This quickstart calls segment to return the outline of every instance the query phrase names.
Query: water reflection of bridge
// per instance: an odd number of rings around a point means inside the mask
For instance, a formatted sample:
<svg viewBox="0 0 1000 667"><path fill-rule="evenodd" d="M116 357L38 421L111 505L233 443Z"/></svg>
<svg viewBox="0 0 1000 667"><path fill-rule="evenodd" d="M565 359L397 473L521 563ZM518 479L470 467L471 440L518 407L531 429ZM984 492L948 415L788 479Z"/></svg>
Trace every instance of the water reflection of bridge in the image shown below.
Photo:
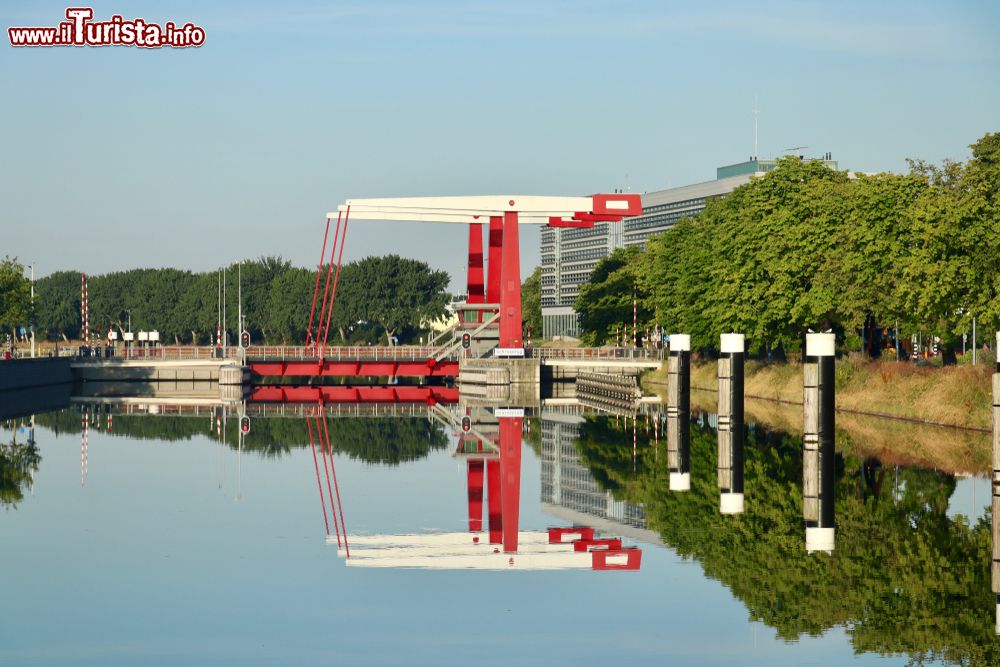
<svg viewBox="0 0 1000 667"><path fill-rule="evenodd" d="M127 398L71 397L71 403L96 408L103 412L119 415L152 416L174 416L191 417L223 415L229 417L238 417L244 414L254 418L299 419L318 414L322 416L347 418L360 417L389 418L427 418L428 406L424 403L325 403L319 406L315 403L262 403L248 402L244 405L220 402L216 399L162 399Z"/></svg>

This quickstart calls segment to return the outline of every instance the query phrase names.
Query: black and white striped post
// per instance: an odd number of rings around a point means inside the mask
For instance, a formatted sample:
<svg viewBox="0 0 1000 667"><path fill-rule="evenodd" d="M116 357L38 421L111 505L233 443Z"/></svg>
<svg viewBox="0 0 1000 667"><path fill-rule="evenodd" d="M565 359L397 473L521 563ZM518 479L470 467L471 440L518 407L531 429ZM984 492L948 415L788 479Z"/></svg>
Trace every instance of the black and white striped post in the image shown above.
<svg viewBox="0 0 1000 667"><path fill-rule="evenodd" d="M743 334L730 333L720 335L720 346L721 356L718 362L718 485L720 489L720 513L725 514L740 514L744 509L744 370L745 338Z"/></svg>
<svg viewBox="0 0 1000 667"><path fill-rule="evenodd" d="M992 452L992 567L991 571L992 589L995 595L996 611L996 633L1000 636L1000 332L996 333L996 347L997 359L995 372L992 376L992 415L993 429Z"/></svg>
<svg viewBox="0 0 1000 667"><path fill-rule="evenodd" d="M833 552L835 544L834 488L835 478L835 337L833 333L808 333L806 339L805 362L803 366L804 407L803 464L803 515L806 526L806 552L824 551Z"/></svg>
<svg viewBox="0 0 1000 667"><path fill-rule="evenodd" d="M690 491L690 336L686 334L671 334L669 341L668 376L667 436L669 478L669 490L674 491Z"/></svg>

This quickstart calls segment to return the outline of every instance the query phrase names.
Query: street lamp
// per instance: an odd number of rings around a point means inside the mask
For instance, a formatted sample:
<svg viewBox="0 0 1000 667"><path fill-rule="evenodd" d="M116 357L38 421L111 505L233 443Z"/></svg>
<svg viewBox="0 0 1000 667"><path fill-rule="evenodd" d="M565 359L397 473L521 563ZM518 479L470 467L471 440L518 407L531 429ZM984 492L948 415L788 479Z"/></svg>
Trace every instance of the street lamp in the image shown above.
<svg viewBox="0 0 1000 667"><path fill-rule="evenodd" d="M34 319L35 315L34 306L34 289L35 285L34 276L34 263L30 264L31 272L31 293L29 319L29 328L31 336L31 358L36 358L35 327Z"/></svg>

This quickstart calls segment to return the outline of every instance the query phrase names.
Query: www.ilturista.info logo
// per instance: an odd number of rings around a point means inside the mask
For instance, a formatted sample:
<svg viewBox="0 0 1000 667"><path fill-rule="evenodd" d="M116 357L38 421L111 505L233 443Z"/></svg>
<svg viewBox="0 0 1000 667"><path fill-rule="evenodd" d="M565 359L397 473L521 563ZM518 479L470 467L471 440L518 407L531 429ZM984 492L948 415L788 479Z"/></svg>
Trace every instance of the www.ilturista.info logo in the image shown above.
<svg viewBox="0 0 1000 667"><path fill-rule="evenodd" d="M173 22L168 22L163 25L148 22L141 18L126 20L121 15L114 15L107 21L92 21L94 14L93 9L88 7L66 8L65 15L67 20L54 27L8 27L8 34L11 46L18 47L89 46L133 46L147 48L170 48L199 47L206 41L205 29L189 22L179 27Z"/></svg>

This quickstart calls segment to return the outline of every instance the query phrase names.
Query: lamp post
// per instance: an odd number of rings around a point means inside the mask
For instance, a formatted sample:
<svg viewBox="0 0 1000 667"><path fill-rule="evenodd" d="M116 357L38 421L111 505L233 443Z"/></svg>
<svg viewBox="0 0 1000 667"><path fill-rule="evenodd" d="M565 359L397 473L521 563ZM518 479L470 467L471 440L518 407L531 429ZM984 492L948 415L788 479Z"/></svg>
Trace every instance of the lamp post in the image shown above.
<svg viewBox="0 0 1000 667"><path fill-rule="evenodd" d="M242 304L241 268L242 269L243 260L241 259L238 264L238 325L239 329L238 334L240 345L239 344L240 356L244 360L246 350L242 344L242 340L244 328Z"/></svg>
<svg viewBox="0 0 1000 667"><path fill-rule="evenodd" d="M244 328L244 325L242 307L242 297L241 274L243 260L240 260L238 267L238 315L239 327L241 334Z"/></svg>
<svg viewBox="0 0 1000 667"><path fill-rule="evenodd" d="M31 337L31 358L36 358L35 328L34 319L35 314L34 309L34 291L35 287L34 272L34 262L31 265L31 292L30 303L29 326Z"/></svg>

